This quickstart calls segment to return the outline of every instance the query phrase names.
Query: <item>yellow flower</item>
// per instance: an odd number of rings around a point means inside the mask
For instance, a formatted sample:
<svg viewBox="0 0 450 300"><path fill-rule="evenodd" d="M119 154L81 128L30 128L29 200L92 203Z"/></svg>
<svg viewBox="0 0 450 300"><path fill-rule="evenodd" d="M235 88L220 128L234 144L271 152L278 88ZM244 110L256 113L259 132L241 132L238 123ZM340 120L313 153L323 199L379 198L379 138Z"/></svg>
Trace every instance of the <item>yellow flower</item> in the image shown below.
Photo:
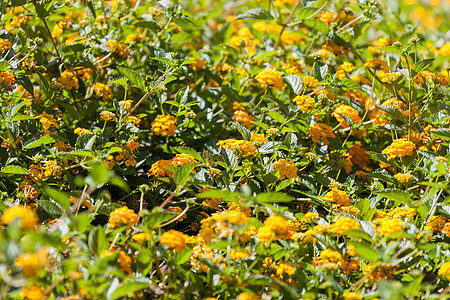
<svg viewBox="0 0 450 300"><path fill-rule="evenodd" d="M402 74L397 72L389 73L385 73L381 71L377 74L381 77L382 77L381 79L383 82L390 83L396 82L401 75L402 77Z"/></svg>
<svg viewBox="0 0 450 300"><path fill-rule="evenodd" d="M295 0L275 0L274 4L273 5L278 7L282 7L288 5L295 5L297 1ZM240 298L239 300L241 300Z"/></svg>
<svg viewBox="0 0 450 300"><path fill-rule="evenodd" d="M251 256L250 252L249 254L248 252L235 250L233 249L230 253L230 257L235 260L238 260L246 258Z"/></svg>
<svg viewBox="0 0 450 300"><path fill-rule="evenodd" d="M380 70L384 72L387 72L389 68L389 67L386 61L381 59L368 59L364 65L364 66L375 69L376 70Z"/></svg>
<svg viewBox="0 0 450 300"><path fill-rule="evenodd" d="M188 59L196 62L190 64L190 66L194 72L200 71L204 69L207 64L208 63L204 60L195 57L191 57Z"/></svg>
<svg viewBox="0 0 450 300"><path fill-rule="evenodd" d="M446 223L446 219L444 216L440 215L435 215L431 217L429 221L425 227L425 229L434 233L435 232L440 232L445 225Z"/></svg>
<svg viewBox="0 0 450 300"><path fill-rule="evenodd" d="M12 73L8 72L0 72L0 87L6 90L12 90L13 88L13 86L16 82L15 77Z"/></svg>
<svg viewBox="0 0 450 300"><path fill-rule="evenodd" d="M307 112L314 109L315 107L315 103L314 98L311 97L306 95L302 95L300 96L296 96L293 100L293 102L300 106L301 110L305 112Z"/></svg>
<svg viewBox="0 0 450 300"><path fill-rule="evenodd" d="M65 29L70 29L72 26L70 20L63 18L65 19L58 20L52 30L52 32L51 34L53 38L55 38L59 36L63 33Z"/></svg>
<svg viewBox="0 0 450 300"><path fill-rule="evenodd" d="M158 178L170 177L170 179L173 175L173 172L166 169L164 168L167 167L173 167L173 164L171 160L160 160L154 163L153 163L149 171L149 176L152 175L157 177Z"/></svg>
<svg viewBox="0 0 450 300"><path fill-rule="evenodd" d="M124 251L120 251L117 253L119 253L117 260L118 264L119 264L121 271L126 272L130 275L132 273L131 266L132 260ZM102 258L113 255L118 252L115 252L117 251L103 250L100 256Z"/></svg>
<svg viewBox="0 0 450 300"><path fill-rule="evenodd" d="M1 224L10 225L15 219L20 218L19 224L21 228L32 230L36 229L37 224L39 220L34 211L28 207L20 205L16 205L18 206L13 206L6 209L3 213L1 219Z"/></svg>
<svg viewBox="0 0 450 300"><path fill-rule="evenodd" d="M102 111L100 114L100 118L101 116L102 120L107 121L111 121L116 119L115 114L111 112L107 111Z"/></svg>
<svg viewBox="0 0 450 300"><path fill-rule="evenodd" d="M0 54L1 54L7 50L11 48L11 42L7 39L0 38Z"/></svg>
<svg viewBox="0 0 450 300"><path fill-rule="evenodd" d="M298 169L292 161L284 159L279 159L279 160L273 163L274 168L280 172L280 178L278 179L282 180L285 178L296 178Z"/></svg>
<svg viewBox="0 0 450 300"><path fill-rule="evenodd" d="M265 220L264 225L258 229L257 236L260 242L265 242L274 241L282 239L289 240L292 236L292 234L296 232L296 227L289 224L287 220L280 216L271 216Z"/></svg>
<svg viewBox="0 0 450 300"><path fill-rule="evenodd" d="M387 214L389 217L394 218L407 218L411 220L413 220L412 219L416 213L415 209L413 208L403 206L401 207L402 206L395 208L389 210Z"/></svg>
<svg viewBox="0 0 450 300"><path fill-rule="evenodd" d="M390 160L397 157L412 156L414 153L415 148L416 149L415 145L411 142L406 140L407 139L398 139L393 141L391 145L386 148L382 151L382 154L386 154L390 156L388 156L388 160Z"/></svg>
<svg viewBox="0 0 450 300"><path fill-rule="evenodd" d="M364 271L364 275L367 276L366 282L370 282L377 281L392 279L396 271L397 267L395 266L385 265L376 267L373 263L369 263Z"/></svg>
<svg viewBox="0 0 450 300"><path fill-rule="evenodd" d="M450 281L450 262L444 262L446 263L442 264L440 268L439 267L438 275L444 277L449 281Z"/></svg>
<svg viewBox="0 0 450 300"><path fill-rule="evenodd" d="M249 141L232 139L226 139L228 140L223 140L218 142L217 145L219 145L224 148L232 151L237 150L242 157L248 157L256 155L258 151L254 145L250 142Z"/></svg>
<svg viewBox="0 0 450 300"><path fill-rule="evenodd" d="M256 79L263 89L264 88L269 88L282 90L283 86L283 79L281 73L281 72L274 70L262 70L257 74Z"/></svg>
<svg viewBox="0 0 450 300"><path fill-rule="evenodd" d="M222 200L218 198L212 198L208 199L204 199L202 203L202 205L213 209L220 210L219 205L219 204ZM211 190L207 187L204 187L197 192L200 193L205 192L209 190Z"/></svg>
<svg viewBox="0 0 450 300"><path fill-rule="evenodd" d="M400 220L396 218L384 217L382 218L378 218L373 221L374 225L375 225L377 234L382 236L386 236L391 234L404 232L402 227L403 221Z"/></svg>
<svg viewBox="0 0 450 300"><path fill-rule="evenodd" d="M251 294L247 292L242 292L244 293L240 293L236 298L236 300L257 300L260 298L257 295ZM279 1L281 0L276 0Z"/></svg>
<svg viewBox="0 0 450 300"><path fill-rule="evenodd" d="M309 76L307 75L302 77L302 84L307 87L316 88L319 81L312 76Z"/></svg>
<svg viewBox="0 0 450 300"><path fill-rule="evenodd" d="M132 239L135 241L140 244L144 243L146 241L151 241L152 239L152 235L148 233L139 233L134 235L133 234Z"/></svg>
<svg viewBox="0 0 450 300"><path fill-rule="evenodd" d="M93 134L90 130L83 128L78 127L78 129L77 127L74 131L74 135L75 134L79 136L86 134Z"/></svg>
<svg viewBox="0 0 450 300"><path fill-rule="evenodd" d="M37 253L30 252L21 254L16 258L15 262L15 266L21 267L22 271L26 277L32 277L37 275L39 271L45 267L47 263L48 256L48 252L47 248L43 247L37 251Z"/></svg>
<svg viewBox="0 0 450 300"><path fill-rule="evenodd" d="M131 53L131 52L126 46L121 44L114 40L108 40L106 44L110 50L110 52L121 57L122 59L126 59Z"/></svg>
<svg viewBox="0 0 450 300"><path fill-rule="evenodd" d="M351 200L348 194L344 191L342 191L337 189L333 189L325 195L324 198L325 201L333 203L338 203L336 204L346 206L350 205Z"/></svg>
<svg viewBox="0 0 450 300"><path fill-rule="evenodd" d="M23 286L21 290L20 295L23 299L32 300L43 300L47 298L46 295L44 288L37 283L36 284Z"/></svg>
<svg viewBox="0 0 450 300"><path fill-rule="evenodd" d="M120 227L125 226L129 229L130 229L132 225L137 224L139 221L139 216L132 210L125 206L122 207L117 209L116 209L110 213L109 222L109 227L113 229L116 228Z"/></svg>
<svg viewBox="0 0 450 300"><path fill-rule="evenodd" d="M59 127L59 126L53 115L43 112L43 113L37 116L37 117L45 130L47 131L50 127L54 127L58 129Z"/></svg>
<svg viewBox="0 0 450 300"><path fill-rule="evenodd" d="M151 124L152 131L155 135L166 136L175 136L175 131L177 127L177 121L175 117L170 115L166 115L162 114L164 115L158 115L155 119Z"/></svg>
<svg viewBox="0 0 450 300"><path fill-rule="evenodd" d="M406 183L410 181L412 179L413 175L409 173L398 173L393 176L401 183Z"/></svg>
<svg viewBox="0 0 450 300"><path fill-rule="evenodd" d="M322 21L328 24L329 25L333 22L334 18L334 13L326 11L323 11L319 14L318 18Z"/></svg>
<svg viewBox="0 0 450 300"><path fill-rule="evenodd" d="M166 245L170 248L174 248L176 251L180 252L184 250L187 246L186 244L186 240L188 237L187 235L175 230L169 230L161 235L160 242L161 244L165 244Z"/></svg>
<svg viewBox="0 0 450 300"><path fill-rule="evenodd" d="M133 42L141 42L145 41L145 36L143 34L133 33L127 36L124 42L125 44L129 44Z"/></svg>
<svg viewBox="0 0 450 300"><path fill-rule="evenodd" d="M234 67L227 63L219 63L219 64L214 66L213 69L215 72L220 73L230 73L234 68Z"/></svg>
<svg viewBox="0 0 450 300"><path fill-rule="evenodd" d="M61 84L64 88L68 90L72 90L73 88L78 89L79 89L79 86L78 79L74 73L68 70L65 70L57 80L59 84Z"/></svg>
<svg viewBox="0 0 450 300"><path fill-rule="evenodd" d="M349 125L347 122L341 115L345 115L351 119L354 123L360 123L361 121L358 111L350 106L343 104L341 104L336 108L332 114L337 120L339 122L340 122L342 127L345 128L349 127Z"/></svg>
<svg viewBox="0 0 450 300"><path fill-rule="evenodd" d="M362 300L362 296L358 293L354 292L346 292L344 293L343 294L344 300Z"/></svg>
<svg viewBox="0 0 450 300"><path fill-rule="evenodd" d="M113 95L112 91L109 87L104 84L100 83L95 83L93 86L93 88L97 96L102 98L105 100L109 100L113 99Z"/></svg>
<svg viewBox="0 0 450 300"><path fill-rule="evenodd" d="M58 162L54 160L51 160L47 162L44 167L44 177L56 176L54 177L59 178L60 178L63 173L63 169Z"/></svg>
<svg viewBox="0 0 450 300"><path fill-rule="evenodd" d="M341 234L351 230L358 230L360 229L360 225L357 221L352 218L348 217L340 217L331 227L331 231Z"/></svg>
<svg viewBox="0 0 450 300"><path fill-rule="evenodd" d="M439 52L438 52L440 56L450 56L450 43L448 40L439 50Z"/></svg>
<svg viewBox="0 0 450 300"><path fill-rule="evenodd" d="M333 250L327 249L326 249L322 251L318 257L314 257L312 262L314 266L322 266L323 268L330 269L336 268L341 266L343 262L343 260L342 255L338 252Z"/></svg>
<svg viewBox="0 0 450 300"><path fill-rule="evenodd" d="M235 120L240 124L249 129L254 125L251 122L255 120L255 117L251 115L249 115L246 111L240 110L236 110L234 113L233 119Z"/></svg>
<svg viewBox="0 0 450 300"><path fill-rule="evenodd" d="M312 125L311 126L308 132L311 135L314 142L322 141L325 145L329 145L328 137L331 138L336 138L336 135L333 133L332 128L325 124L321 123L316 123Z"/></svg>

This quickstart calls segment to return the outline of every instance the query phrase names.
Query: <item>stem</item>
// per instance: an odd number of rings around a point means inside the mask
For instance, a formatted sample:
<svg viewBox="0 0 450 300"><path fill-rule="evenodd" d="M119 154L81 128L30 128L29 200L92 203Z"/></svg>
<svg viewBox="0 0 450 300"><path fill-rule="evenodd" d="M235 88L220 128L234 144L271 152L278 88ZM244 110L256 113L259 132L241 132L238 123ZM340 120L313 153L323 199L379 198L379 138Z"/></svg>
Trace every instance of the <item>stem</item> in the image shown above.
<svg viewBox="0 0 450 300"><path fill-rule="evenodd" d="M282 26L282 28L279 34L276 42L274 48L274 50L276 50L281 40L281 37L284 31L288 25L288 24L290 20L293 16L294 12L296 11L299 6L301 2L301 0L298 0L290 14Z"/></svg>

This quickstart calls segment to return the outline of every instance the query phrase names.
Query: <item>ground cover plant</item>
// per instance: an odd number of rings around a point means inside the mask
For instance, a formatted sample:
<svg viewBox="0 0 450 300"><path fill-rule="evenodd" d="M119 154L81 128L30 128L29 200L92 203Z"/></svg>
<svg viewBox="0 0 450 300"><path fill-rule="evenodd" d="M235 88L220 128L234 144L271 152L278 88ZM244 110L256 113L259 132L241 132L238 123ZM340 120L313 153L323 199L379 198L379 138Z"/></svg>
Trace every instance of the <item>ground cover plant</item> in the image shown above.
<svg viewBox="0 0 450 300"><path fill-rule="evenodd" d="M450 4L448 0L365 1L281 0L238 1L48 0L17 0L0 2L0 56L0 299L427 299L450 299L450 195L449 178L450 104L448 83L450 64Z"/></svg>

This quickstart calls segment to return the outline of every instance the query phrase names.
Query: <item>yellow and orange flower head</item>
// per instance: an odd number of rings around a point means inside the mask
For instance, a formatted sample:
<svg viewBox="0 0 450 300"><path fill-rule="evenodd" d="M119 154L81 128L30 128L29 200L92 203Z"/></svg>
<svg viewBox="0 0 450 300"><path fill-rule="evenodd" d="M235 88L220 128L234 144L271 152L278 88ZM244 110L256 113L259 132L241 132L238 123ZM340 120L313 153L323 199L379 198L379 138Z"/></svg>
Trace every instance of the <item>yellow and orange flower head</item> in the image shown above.
<svg viewBox="0 0 450 300"><path fill-rule="evenodd" d="M105 100L110 100L113 98L113 94L110 88L104 84L100 83L95 83L93 86L93 88L97 96L102 98Z"/></svg>
<svg viewBox="0 0 450 300"><path fill-rule="evenodd" d="M331 127L325 124L321 123L316 123L312 125L311 126L308 132L312 137L314 143L315 142L322 141L325 145L329 145L328 137L331 138L336 138L336 136L333 132Z"/></svg>
<svg viewBox="0 0 450 300"><path fill-rule="evenodd" d="M206 61L195 57L191 57L188 59L193 61L195 62L188 65L192 68L192 70L195 72L203 70L206 67L207 63Z"/></svg>
<svg viewBox="0 0 450 300"><path fill-rule="evenodd" d="M233 119L236 121L240 124L249 129L254 125L252 123L255 119L255 117L249 114L245 111L241 110L237 110L234 112Z"/></svg>
<svg viewBox="0 0 450 300"><path fill-rule="evenodd" d="M342 104L337 107L336 108L332 114L337 120L339 122L340 122L342 127L345 128L349 127L349 125L347 122L341 115L344 115L348 117L355 123L360 123L361 121L358 111L350 106L343 104Z"/></svg>
<svg viewBox="0 0 450 300"><path fill-rule="evenodd" d="M339 205L347 206L350 205L351 200L348 194L344 191L339 190L334 188L324 196L324 200L328 202L335 203Z"/></svg>
<svg viewBox="0 0 450 300"><path fill-rule="evenodd" d="M297 230L295 226L290 225L286 219L280 216L271 216L265 220L264 225L258 229L257 236L260 242L266 242L280 240L289 240L292 236Z"/></svg>
<svg viewBox="0 0 450 300"><path fill-rule="evenodd" d="M66 70L60 74L62 75L57 79L58 83L62 85L66 90L71 90L74 88L78 90L79 88L79 84L77 76L72 72L70 70Z"/></svg>
<svg viewBox="0 0 450 300"><path fill-rule="evenodd" d="M151 124L152 131L155 135L166 136L175 136L175 131L177 127L177 120L174 116L168 115L163 115L158 115L155 119Z"/></svg>
<svg viewBox="0 0 450 300"><path fill-rule="evenodd" d="M153 175L154 176L158 178L172 178L173 174L173 172L166 169L164 168L167 167L172 167L174 166L171 160L160 160L154 163L153 163L149 171L149 176Z"/></svg>
<svg viewBox="0 0 450 300"><path fill-rule="evenodd" d="M129 57L131 53L131 51L125 45L121 44L114 40L108 40L106 44L110 50L110 52L116 55L122 57L120 58L125 59Z"/></svg>
<svg viewBox="0 0 450 300"><path fill-rule="evenodd" d="M293 100L293 102L299 106L303 112L307 112L313 110L315 107L315 99L310 96L304 95L300 95L302 96L296 96Z"/></svg>
<svg viewBox="0 0 450 300"><path fill-rule="evenodd" d="M16 82L15 75L9 72L0 72L0 88L2 88L9 91L13 90L14 85Z"/></svg>
<svg viewBox="0 0 450 300"><path fill-rule="evenodd" d="M26 277L32 277L38 274L40 270L44 269L47 263L48 257L48 249L45 247L43 247L35 253L31 252L21 254L16 258L15 262L15 266L20 267L22 271Z"/></svg>
<svg viewBox="0 0 450 300"><path fill-rule="evenodd" d="M33 300L43 300L47 298L46 296L47 294L42 286L37 283L33 285L27 285L23 286L20 292L20 297L22 297L22 299Z"/></svg>
<svg viewBox="0 0 450 300"><path fill-rule="evenodd" d="M448 262L444 262L446 263L442 264L440 268L439 267L438 275L443 277L446 278L447 281L450 281L450 261Z"/></svg>
<svg viewBox="0 0 450 300"><path fill-rule="evenodd" d="M186 241L188 237L187 235L175 230L169 230L161 235L160 242L161 244L165 244L166 245L170 248L172 248L179 252L183 251L187 246Z"/></svg>
<svg viewBox="0 0 450 300"><path fill-rule="evenodd" d="M217 143L217 145L229 150L234 151L236 150L239 154L240 156L245 157L251 157L259 153L258 152L258 151L254 145L249 141L232 139L228 139L226 140L222 140Z"/></svg>
<svg viewBox="0 0 450 300"><path fill-rule="evenodd" d="M109 223L109 227L113 229L125 226L130 230L131 226L137 224L139 221L139 216L132 210L125 206L120 208L116 209L110 213Z"/></svg>
<svg viewBox="0 0 450 300"><path fill-rule="evenodd" d="M375 224L377 234L382 236L386 236L391 234L404 232L403 231L403 226L402 228L403 221L400 220L396 218L384 217L373 220L373 224Z"/></svg>
<svg viewBox="0 0 450 300"><path fill-rule="evenodd" d="M405 139L398 139L393 141L391 145L386 148L382 151L382 154L387 154L388 156L388 160L390 160L397 157L412 156L413 155L416 148L415 144Z"/></svg>
<svg viewBox="0 0 450 300"><path fill-rule="evenodd" d="M35 213L31 208L22 205L13 206L8 208L4 210L2 216L0 220L1 224L8 225L12 223L15 219L20 219L19 224L21 228L32 230L36 229L39 220Z"/></svg>
<svg viewBox="0 0 450 300"><path fill-rule="evenodd" d="M413 177L413 175L409 173L398 173L393 176L401 183L406 183L410 181Z"/></svg>
<svg viewBox="0 0 450 300"><path fill-rule="evenodd" d="M359 230L360 226L359 222L352 218L348 217L340 217L331 227L331 231L335 232L339 234L345 233L346 231L355 230Z"/></svg>
<svg viewBox="0 0 450 300"><path fill-rule="evenodd" d="M283 80L281 72L274 70L262 70L257 74L256 79L260 85L263 89L267 88L276 89L282 90L284 83L283 85Z"/></svg>
<svg viewBox="0 0 450 300"><path fill-rule="evenodd" d="M280 180L282 180L286 178L288 179L297 177L297 173L298 169L292 161L285 159L280 159L273 163L274 168L280 172Z"/></svg>
<svg viewBox="0 0 450 300"><path fill-rule="evenodd" d="M319 256L313 258L313 265L316 266L321 266L322 268L329 269L334 269L340 267L343 263L344 261L341 254L338 252L330 249L326 249L321 252Z"/></svg>

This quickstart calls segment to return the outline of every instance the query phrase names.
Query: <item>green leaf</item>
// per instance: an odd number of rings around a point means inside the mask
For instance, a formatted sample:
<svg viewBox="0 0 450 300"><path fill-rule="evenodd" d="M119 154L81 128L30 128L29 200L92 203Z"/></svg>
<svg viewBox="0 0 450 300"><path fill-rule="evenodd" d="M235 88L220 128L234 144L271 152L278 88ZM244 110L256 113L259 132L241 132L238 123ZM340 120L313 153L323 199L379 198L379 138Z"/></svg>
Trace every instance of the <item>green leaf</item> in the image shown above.
<svg viewBox="0 0 450 300"><path fill-rule="evenodd" d="M294 93L295 95L299 94L303 86L301 77L297 75L287 75L289 76L285 76L284 79L287 83Z"/></svg>
<svg viewBox="0 0 450 300"><path fill-rule="evenodd" d="M317 12L318 8L312 7L305 7L298 9L295 14L297 18L296 20L300 21L301 20L307 19L313 15Z"/></svg>
<svg viewBox="0 0 450 300"><path fill-rule="evenodd" d="M239 15L234 19L237 20L269 20L273 19L269 11L263 8L253 8Z"/></svg>
<svg viewBox="0 0 450 300"><path fill-rule="evenodd" d="M275 190L278 191L279 191L289 186L293 183L292 179L286 179L282 181L277 185L277 186Z"/></svg>
<svg viewBox="0 0 450 300"><path fill-rule="evenodd" d="M377 262L380 256L380 254L369 245L367 243L354 241L350 241L351 244L355 246L355 252L361 257L373 263Z"/></svg>
<svg viewBox="0 0 450 300"><path fill-rule="evenodd" d="M35 119L34 117L26 115L21 114L17 114L19 115L15 115L12 119L11 117L10 121L13 122L26 120L30 120Z"/></svg>
<svg viewBox="0 0 450 300"><path fill-rule="evenodd" d="M29 174L29 171L19 166L13 165L9 165L4 167L0 170L0 173L9 174L25 175Z"/></svg>
<svg viewBox="0 0 450 300"><path fill-rule="evenodd" d="M386 198L394 201L397 203L405 204L409 206L411 206L411 199L408 193L402 190L398 189L387 189L383 190L375 191L374 194L379 195Z"/></svg>
<svg viewBox="0 0 450 300"><path fill-rule="evenodd" d="M284 123L285 121L285 117L280 113L276 111L270 111L266 114L276 121L280 123Z"/></svg>
<svg viewBox="0 0 450 300"><path fill-rule="evenodd" d="M23 75L19 75L15 77L18 84L22 85L29 94L30 92L30 95L34 95L34 90L33 85L30 79L27 77Z"/></svg>
<svg viewBox="0 0 450 300"><path fill-rule="evenodd" d="M222 199L228 202L236 201L236 200L239 195L239 193L235 192L233 193L227 190L220 190L216 189L218 190L211 190L203 192L197 195L198 198L217 198Z"/></svg>
<svg viewBox="0 0 450 300"><path fill-rule="evenodd" d="M166 167L166 169L172 171L173 173L173 180L177 186L181 186L185 185L190 176L192 172L194 167L198 165L195 163L191 163L193 164L189 164L177 167Z"/></svg>
<svg viewBox="0 0 450 300"><path fill-rule="evenodd" d="M404 116L400 110L396 107L392 105L377 105L377 109L378 108L385 112L395 119L399 120L406 124L407 122L406 118Z"/></svg>
<svg viewBox="0 0 450 300"><path fill-rule="evenodd" d="M200 154L195 150L189 147L179 146L175 146L177 147L173 147L173 150L178 151L176 152L181 153L188 154L195 158L198 162L202 162L204 161Z"/></svg>
<svg viewBox="0 0 450 300"><path fill-rule="evenodd" d="M142 279L130 279L120 284L114 291L111 295L111 300L119 299L119 298L127 296L134 298L135 297L134 292L142 290L150 286L150 282L148 280L142 281Z"/></svg>
<svg viewBox="0 0 450 300"><path fill-rule="evenodd" d="M434 62L435 58L427 58L425 59L420 61L415 64L412 68L412 72L411 76L413 79L415 75L418 74L428 66Z"/></svg>
<svg viewBox="0 0 450 300"><path fill-rule="evenodd" d="M69 196L65 193L59 190L51 188L47 186L44 186L44 190L46 195L52 199L57 202L66 210L70 208L71 204L71 203L69 200Z"/></svg>
<svg viewBox="0 0 450 300"><path fill-rule="evenodd" d="M121 79L117 79L112 81L107 82L110 84L115 84L125 87L127 86L127 81L123 78L119 78Z"/></svg>
<svg viewBox="0 0 450 300"><path fill-rule="evenodd" d="M303 21L303 25L304 24L319 31L320 32L326 35L329 33L329 29L328 24L318 19L314 19L314 18L312 19L308 19Z"/></svg>
<svg viewBox="0 0 450 300"><path fill-rule="evenodd" d="M261 193L256 196L256 199L258 203L273 203L286 202L290 202L294 199L292 197L283 193L276 192L273 192L269 193Z"/></svg>
<svg viewBox="0 0 450 300"><path fill-rule="evenodd" d="M40 147L41 145L53 143L55 142L55 139L50 135L46 135L38 139L33 139L25 144L24 149L30 149Z"/></svg>
<svg viewBox="0 0 450 300"><path fill-rule="evenodd" d="M138 73L133 70L126 68L122 67L118 67L119 72L129 80L133 85L134 86L138 87L140 90L145 91L146 91L146 86L145 81Z"/></svg>
<svg viewBox="0 0 450 300"><path fill-rule="evenodd" d="M404 54L403 53L402 49L394 46L387 46L380 48L380 50L385 51L396 54L400 55Z"/></svg>
<svg viewBox="0 0 450 300"><path fill-rule="evenodd" d="M174 261L176 265L180 265L184 263L188 260L191 255L193 251L191 248L187 248L181 252L176 252L174 256Z"/></svg>
<svg viewBox="0 0 450 300"><path fill-rule="evenodd" d="M233 122L233 124L238 130L245 140L250 140L251 136L250 130L244 126L240 124L237 122Z"/></svg>
<svg viewBox="0 0 450 300"><path fill-rule="evenodd" d="M432 131L430 132L440 138L445 140L450 141L450 129L446 128L440 128Z"/></svg>
<svg viewBox="0 0 450 300"><path fill-rule="evenodd" d="M327 36L331 40L336 44L345 48L347 48L349 47L347 42L334 31L330 31Z"/></svg>

